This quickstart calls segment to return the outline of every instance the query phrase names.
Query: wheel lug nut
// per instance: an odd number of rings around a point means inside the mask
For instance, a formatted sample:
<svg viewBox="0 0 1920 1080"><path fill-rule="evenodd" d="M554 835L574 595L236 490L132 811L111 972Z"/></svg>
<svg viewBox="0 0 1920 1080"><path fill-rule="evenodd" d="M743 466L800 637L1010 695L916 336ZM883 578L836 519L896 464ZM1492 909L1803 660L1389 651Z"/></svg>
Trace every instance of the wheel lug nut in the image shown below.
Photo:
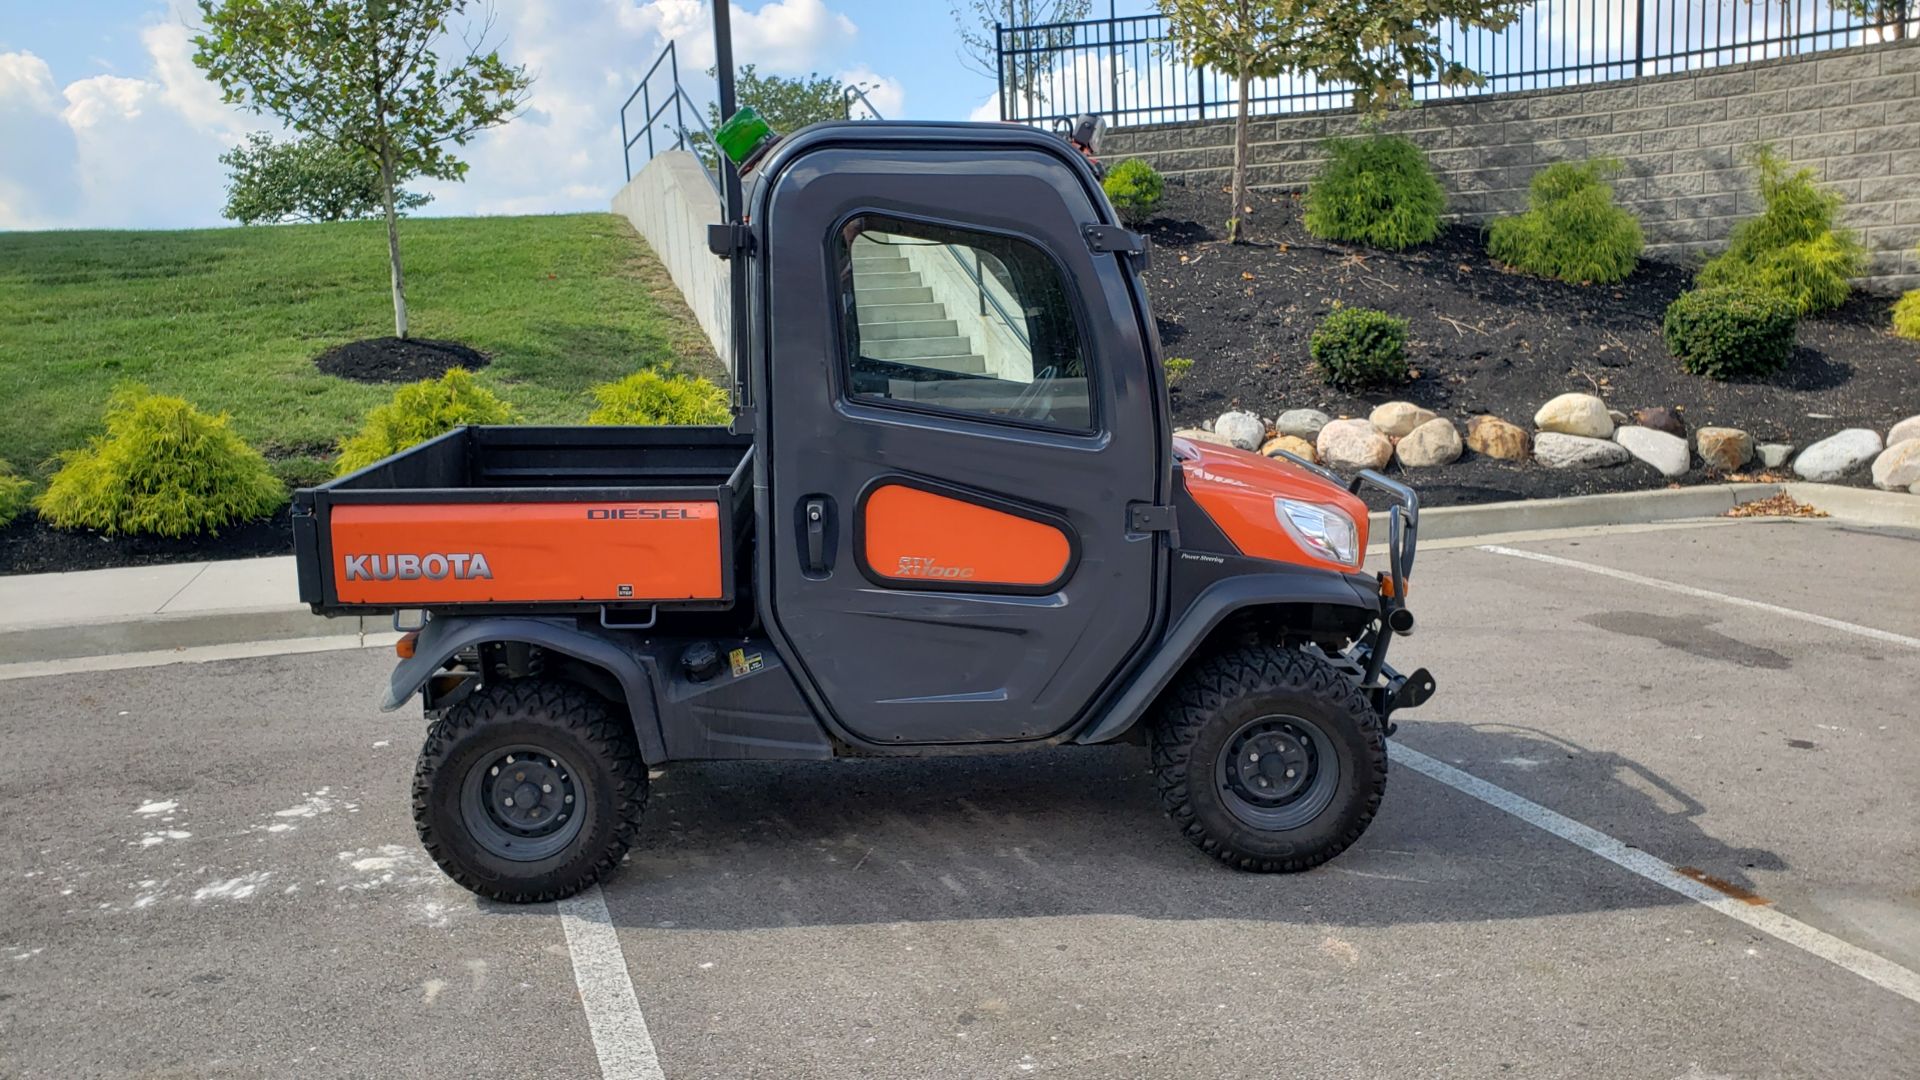
<svg viewBox="0 0 1920 1080"><path fill-rule="evenodd" d="M1257 752L1249 752L1249 762L1258 762L1260 759L1260 754Z"/></svg>
<svg viewBox="0 0 1920 1080"><path fill-rule="evenodd" d="M511 808L514 804L514 800L510 797L504 798L504 805Z"/></svg>
<svg viewBox="0 0 1920 1080"><path fill-rule="evenodd" d="M553 790L551 784L543 784L542 789L543 793L549 793Z"/></svg>
<svg viewBox="0 0 1920 1080"><path fill-rule="evenodd" d="M497 776L500 771L497 765L491 769L490 775Z"/></svg>
<svg viewBox="0 0 1920 1080"><path fill-rule="evenodd" d="M1286 770L1285 777L1289 779L1296 777L1296 771L1290 768Z"/></svg>
<svg viewBox="0 0 1920 1080"><path fill-rule="evenodd" d="M567 804L572 804L575 798L571 795L566 795L563 801Z"/></svg>
<svg viewBox="0 0 1920 1080"><path fill-rule="evenodd" d="M515 761L515 757L511 754L506 756L505 760L507 764L513 764Z"/></svg>

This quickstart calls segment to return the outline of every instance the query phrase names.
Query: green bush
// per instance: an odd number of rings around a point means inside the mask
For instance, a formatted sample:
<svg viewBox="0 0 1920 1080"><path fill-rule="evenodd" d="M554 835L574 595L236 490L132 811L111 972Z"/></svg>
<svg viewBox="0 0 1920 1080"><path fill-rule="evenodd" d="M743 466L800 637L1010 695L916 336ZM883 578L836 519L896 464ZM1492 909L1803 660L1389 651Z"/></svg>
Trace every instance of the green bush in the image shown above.
<svg viewBox="0 0 1920 1080"><path fill-rule="evenodd" d="M1194 367L1194 362L1191 358L1175 357L1169 357L1162 360L1167 383L1171 386L1179 381Z"/></svg>
<svg viewBox="0 0 1920 1080"><path fill-rule="evenodd" d="M1394 251L1431 240L1439 234L1446 195L1420 148L1401 136L1377 135L1329 140L1325 145L1330 159L1306 195L1303 223L1312 235L1324 239L1363 243Z"/></svg>
<svg viewBox="0 0 1920 1080"><path fill-rule="evenodd" d="M286 489L273 475L264 458L229 428L229 417L205 414L181 398L155 395L137 386L116 391L105 410L106 435L94 437L87 447L60 454L61 466L36 502L41 518L54 526L173 537L219 531L222 526L262 518L286 503Z"/></svg>
<svg viewBox="0 0 1920 1080"><path fill-rule="evenodd" d="M1792 301L1776 291L1745 285L1726 285L1696 289L1682 294L1666 308L1663 333L1670 349L1687 372L1719 379L1768 375L1785 367L1791 356L1799 317Z"/></svg>
<svg viewBox="0 0 1920 1080"><path fill-rule="evenodd" d="M727 391L704 379L685 376L664 376L655 370L644 370L620 380L595 387L593 393L599 405L589 416L589 423L597 425L726 425L732 418Z"/></svg>
<svg viewBox="0 0 1920 1080"><path fill-rule="evenodd" d="M1772 290L1787 296L1801 316L1827 310L1844 303L1851 291L1850 278L1858 275L1865 266L1864 249L1853 232L1835 227L1835 219L1844 199L1838 194L1818 188L1809 169L1795 169L1763 145L1751 155L1765 207L1760 215L1735 225L1728 250L1702 266L1695 283L1703 287L1744 284Z"/></svg>
<svg viewBox="0 0 1920 1080"><path fill-rule="evenodd" d="M1894 305L1892 317L1893 332L1898 336L1909 339L1920 340L1920 289L1915 289L1904 294Z"/></svg>
<svg viewBox="0 0 1920 1080"><path fill-rule="evenodd" d="M336 463L336 475L348 474L398 452L464 425L506 424L514 422L515 415L511 407L483 387L464 369L451 368L438 379L427 379L398 388L390 402L371 409L360 431L342 441L340 455Z"/></svg>
<svg viewBox="0 0 1920 1080"><path fill-rule="evenodd" d="M0 459L0 528L7 526L29 505L32 486L29 481L16 475L10 464Z"/></svg>
<svg viewBox="0 0 1920 1080"><path fill-rule="evenodd" d="M1323 381L1332 386L1350 391L1403 382L1408 376L1405 348L1408 322L1374 309L1346 308L1329 315L1314 331L1310 340L1310 353Z"/></svg>
<svg viewBox="0 0 1920 1080"><path fill-rule="evenodd" d="M1495 220L1489 232L1488 250L1493 259L1531 274L1576 283L1614 283L1624 279L1634 270L1644 242L1640 226L1632 214L1614 204L1612 188L1606 179L1620 171L1618 161L1604 160L1581 163L1555 163L1536 173L1530 183L1528 212Z"/></svg>
<svg viewBox="0 0 1920 1080"><path fill-rule="evenodd" d="M298 455L271 461L270 467L275 475L290 491L319 486L334 477L334 466L328 461L308 455Z"/></svg>
<svg viewBox="0 0 1920 1080"><path fill-rule="evenodd" d="M1162 175L1143 159L1128 159L1117 163L1109 170L1102 185L1110 201L1122 219L1130 224L1150 218L1161 202L1165 191Z"/></svg>

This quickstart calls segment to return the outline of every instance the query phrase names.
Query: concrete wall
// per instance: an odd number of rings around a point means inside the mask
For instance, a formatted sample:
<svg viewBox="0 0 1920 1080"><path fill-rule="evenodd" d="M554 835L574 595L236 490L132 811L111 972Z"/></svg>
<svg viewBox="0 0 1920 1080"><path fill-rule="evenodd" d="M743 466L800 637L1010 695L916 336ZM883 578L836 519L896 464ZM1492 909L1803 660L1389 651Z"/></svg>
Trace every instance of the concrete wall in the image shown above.
<svg viewBox="0 0 1920 1080"><path fill-rule="evenodd" d="M721 201L698 158L686 151L670 151L656 156L613 198L613 211L628 218L669 272L724 365L730 362L730 334L731 314L727 263L709 252L705 228L722 220Z"/></svg>
<svg viewBox="0 0 1920 1080"><path fill-rule="evenodd" d="M1616 183L1617 196L1644 223L1649 253L1676 259L1701 256L1722 246L1735 222L1760 208L1740 152L1767 141L1848 199L1843 221L1861 234L1872 255L1862 286L1886 293L1920 285L1920 39L1798 57L1567 89L1495 95L1427 105L1392 115L1384 125L1422 145L1450 193L1450 216L1474 222L1524 209L1528 179L1545 163L1594 157L1618 157L1626 168ZM1324 159L1321 140L1358 131L1356 114L1345 110L1253 119L1253 185L1265 188L1304 190ZM1167 173L1220 183L1232 163L1232 121L1112 129L1102 150L1108 160L1142 156Z"/></svg>
<svg viewBox="0 0 1920 1080"><path fill-rule="evenodd" d="M979 286L973 277L945 246L919 243L912 238L901 238L907 242L900 249L910 267L921 275L921 282L932 290L934 300L942 304L949 319L956 321L960 335L968 338L974 353L984 358L987 374L1006 380L1030 383L1034 377L1032 352L1004 324L990 305L983 313L979 291L982 284L999 301L1001 309L1018 319L1023 305L989 272L982 271ZM970 261L977 257L976 251L959 244L959 256Z"/></svg>

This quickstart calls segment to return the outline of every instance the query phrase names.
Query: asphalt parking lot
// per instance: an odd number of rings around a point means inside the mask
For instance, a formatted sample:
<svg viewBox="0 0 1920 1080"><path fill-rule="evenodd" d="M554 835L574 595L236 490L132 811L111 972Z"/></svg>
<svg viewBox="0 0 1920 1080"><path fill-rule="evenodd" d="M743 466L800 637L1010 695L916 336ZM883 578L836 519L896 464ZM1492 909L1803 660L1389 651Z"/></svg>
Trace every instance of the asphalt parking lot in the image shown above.
<svg viewBox="0 0 1920 1080"><path fill-rule="evenodd" d="M1316 873L1260 878L1223 869L1191 848L1160 815L1139 748L1069 749L993 758L674 768L657 779L642 847L589 904L512 908L480 902L441 877L415 845L407 800L419 715L373 707L392 657L369 649L0 681L0 1076L1074 1077L1487 1076L1731 1077L1920 1075L1920 598L1920 533L1818 522L1748 521L1441 545L1423 550L1412 597L1422 624L1395 661L1433 669L1441 692L1403 722L1384 811L1358 846Z"/></svg>

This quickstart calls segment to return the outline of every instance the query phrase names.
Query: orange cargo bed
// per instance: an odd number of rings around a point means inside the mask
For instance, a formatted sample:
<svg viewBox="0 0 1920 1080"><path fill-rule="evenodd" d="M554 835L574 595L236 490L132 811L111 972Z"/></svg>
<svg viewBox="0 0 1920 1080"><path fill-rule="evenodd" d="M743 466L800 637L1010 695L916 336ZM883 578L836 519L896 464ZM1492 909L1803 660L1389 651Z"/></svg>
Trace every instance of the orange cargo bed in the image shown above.
<svg viewBox="0 0 1920 1080"><path fill-rule="evenodd" d="M724 608L733 602L736 557L750 522L751 440L714 427L519 427L465 427L294 497L293 520L301 599L322 615L364 614L421 608L456 610L510 603L517 610L587 611L597 609Z"/></svg>

